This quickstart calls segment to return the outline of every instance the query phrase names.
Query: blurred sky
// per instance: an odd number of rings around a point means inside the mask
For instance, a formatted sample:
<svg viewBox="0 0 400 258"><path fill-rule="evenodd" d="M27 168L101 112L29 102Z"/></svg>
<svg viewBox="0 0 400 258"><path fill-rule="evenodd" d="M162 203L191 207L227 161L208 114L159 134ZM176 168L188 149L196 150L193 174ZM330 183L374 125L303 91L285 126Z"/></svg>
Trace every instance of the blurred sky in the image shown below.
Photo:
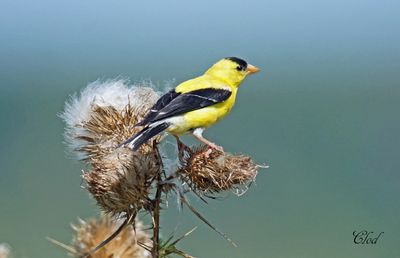
<svg viewBox="0 0 400 258"><path fill-rule="evenodd" d="M239 248L233 248L186 211L179 212L173 199L163 221L165 236L176 230L182 233L199 224L199 229L181 243L182 248L197 257L306 257L399 257L399 174L399 141L400 27L400 1L310 1L236 1L182 1L109 1L97 0L43 1L0 0L0 160L0 242L7 242L13 247L16 257L67 257L63 252L46 241L47 235L68 243L71 238L70 221L97 215L97 209L85 191L81 189L80 164L68 158L62 143L63 124L57 116L69 95L81 89L91 81L117 77L130 78L132 82L150 79L161 89L170 81L180 82L200 74L218 59L228 56L239 56L260 67L263 71L248 79L240 90L237 105L229 117L205 134L231 151L247 153L260 162L268 162L272 167L260 173L256 184L245 196L213 201L207 207L193 198L194 204L214 223L238 242ZM353 244L352 231L362 229L385 233L376 246L358 246Z"/></svg>

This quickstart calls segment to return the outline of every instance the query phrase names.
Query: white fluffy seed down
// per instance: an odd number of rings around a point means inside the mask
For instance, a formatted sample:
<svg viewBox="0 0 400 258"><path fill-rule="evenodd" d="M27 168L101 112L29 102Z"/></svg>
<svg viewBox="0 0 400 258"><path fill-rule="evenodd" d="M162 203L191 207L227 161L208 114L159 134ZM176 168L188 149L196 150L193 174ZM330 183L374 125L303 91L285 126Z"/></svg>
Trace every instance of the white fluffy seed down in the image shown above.
<svg viewBox="0 0 400 258"><path fill-rule="evenodd" d="M0 258L11 258L11 251L9 245L5 243L0 243Z"/></svg>
<svg viewBox="0 0 400 258"><path fill-rule="evenodd" d="M66 102L64 111L60 116L64 121L66 125L65 132L65 138L67 146L72 153L76 154L78 159L84 159L86 154L78 150L85 146L88 142L83 139L86 137L91 137L90 133L85 129L84 125L91 117L93 111L92 107L112 107L121 112L125 109L128 104L135 110L144 112L150 108L157 100L159 96L153 89L152 84L148 82L137 84L129 85L127 81L123 80L115 80L99 81L99 80L91 83L78 94L72 95L70 99Z"/></svg>

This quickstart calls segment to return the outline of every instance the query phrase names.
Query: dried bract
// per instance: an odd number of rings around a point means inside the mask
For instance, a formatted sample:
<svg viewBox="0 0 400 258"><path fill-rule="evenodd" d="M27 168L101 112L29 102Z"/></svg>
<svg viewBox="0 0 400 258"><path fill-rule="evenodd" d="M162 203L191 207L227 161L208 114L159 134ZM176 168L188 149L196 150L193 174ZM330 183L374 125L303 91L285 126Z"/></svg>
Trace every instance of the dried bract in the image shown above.
<svg viewBox="0 0 400 258"><path fill-rule="evenodd" d="M89 256L91 258L108 258L112 257L127 258L143 258L152 257L149 251L142 247L143 246L151 248L151 241L148 234L143 231L142 222L136 221L134 230L131 224L124 228L121 233L105 246ZM112 234L119 226L123 222L112 220L110 216L104 215L100 220L92 219L85 221L81 220L79 224L72 227L75 231L75 236L72 243L74 251L75 252L70 254L75 257L83 257L91 251L101 242Z"/></svg>
<svg viewBox="0 0 400 258"><path fill-rule="evenodd" d="M142 117L142 112L137 112L129 103L124 110L120 111L110 106L108 107L92 106L92 113L90 119L86 122L82 124L82 128L86 129L87 135L83 136L76 136L81 140L86 141L86 144L77 150L86 153L86 159L91 161L91 163L99 162L104 156L111 152L121 143L142 129L139 127L135 127L135 124L139 122ZM149 141L141 146L141 147L138 151L144 154L150 153L154 150L153 141ZM155 140L159 140L160 137L156 137Z"/></svg>
<svg viewBox="0 0 400 258"><path fill-rule="evenodd" d="M227 153L223 153L204 146L196 149L192 149L191 153L187 154L182 162L182 166L177 172L183 182L184 182L193 190L200 194L206 195L210 195L218 193L222 191L230 190L239 194L241 191L246 190L248 185L255 180L259 166L255 164L250 157L242 155L235 155Z"/></svg>
<svg viewBox="0 0 400 258"><path fill-rule="evenodd" d="M83 177L89 191L96 200L101 209L108 213L117 214L125 212L131 214L136 212L143 208L148 209L151 205L150 201L148 196L151 190L151 185L160 168L153 153L143 154L135 152L128 148L118 148L113 152L103 157L101 161L93 164L93 169L89 172L84 173Z"/></svg>
<svg viewBox="0 0 400 258"><path fill-rule="evenodd" d="M95 162L114 150L118 145L139 131L141 128L135 126L145 115L158 98L158 94L150 87L146 83L145 87L136 85L132 86L128 86L125 81L121 80L114 81L101 82L97 81L88 85L78 96L73 96L66 104L64 112L61 115L66 124L66 130L65 137L70 150L78 155L79 159L85 160L90 163ZM145 153L151 152L152 148L152 141L142 147L139 151Z"/></svg>

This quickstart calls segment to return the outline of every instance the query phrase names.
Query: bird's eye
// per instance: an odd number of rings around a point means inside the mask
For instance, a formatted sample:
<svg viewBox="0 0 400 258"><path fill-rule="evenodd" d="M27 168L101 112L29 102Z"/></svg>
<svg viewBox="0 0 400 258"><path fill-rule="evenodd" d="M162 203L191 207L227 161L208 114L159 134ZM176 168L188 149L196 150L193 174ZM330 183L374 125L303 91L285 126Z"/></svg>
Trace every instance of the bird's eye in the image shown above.
<svg viewBox="0 0 400 258"><path fill-rule="evenodd" d="M236 70L241 71L243 71L243 67L239 65L236 67Z"/></svg>

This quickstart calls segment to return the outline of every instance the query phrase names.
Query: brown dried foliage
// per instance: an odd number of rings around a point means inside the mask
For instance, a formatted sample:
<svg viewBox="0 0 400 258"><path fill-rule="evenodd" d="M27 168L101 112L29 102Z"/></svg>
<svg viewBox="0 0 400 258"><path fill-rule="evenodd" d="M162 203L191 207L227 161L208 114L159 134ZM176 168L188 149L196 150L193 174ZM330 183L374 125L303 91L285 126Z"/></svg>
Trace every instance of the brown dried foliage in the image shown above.
<svg viewBox="0 0 400 258"><path fill-rule="evenodd" d="M259 166L255 164L250 157L242 155L235 155L228 153L223 153L219 151L204 146L191 150L182 161L182 166L177 172L181 179L183 181L193 190L199 194L210 195L228 190L236 190L244 186L245 187L255 180Z"/></svg>
<svg viewBox="0 0 400 258"><path fill-rule="evenodd" d="M140 258L151 257L151 253L139 245L144 245L151 248L151 241L148 235L142 229L142 224L139 222L135 222L135 230L132 225L130 225L124 228L118 236L105 246L88 257L93 258L109 258L113 257L126 258ZM120 224L112 220L110 216L104 215L99 220L93 219L86 221L81 220L79 224L74 226L75 234L72 245L74 252L70 254L75 257L83 257L96 247L101 242L115 231Z"/></svg>
<svg viewBox="0 0 400 258"><path fill-rule="evenodd" d="M120 112L111 106L106 107L94 106L92 108L91 118L81 126L88 132L84 135L78 136L78 139L86 141L85 146L78 150L86 153L86 160L92 163L101 163L102 157L113 151L117 146L130 137L141 130L141 127L134 127L143 117L147 109L134 108L130 105L127 105L122 112ZM153 152L153 141L149 141L148 143L142 145L138 151L143 154L145 154ZM154 139L159 140L159 137Z"/></svg>
<svg viewBox="0 0 400 258"><path fill-rule="evenodd" d="M143 100L142 105L134 107L128 104L121 112L111 106L102 107L94 105L92 108L90 119L82 124L82 127L86 133L79 136L78 138L87 142L79 151L86 153L86 161L89 161L92 166L91 170L83 174L84 180L89 191L96 200L101 209L108 213L116 215L123 212L130 214L134 213L143 208L149 208L151 205L148 197L151 190L151 184L160 168L154 150L154 145L159 139L159 137L142 145L140 149L136 152L124 147L117 148L117 146L130 137L142 129L134 126L143 118L148 108L150 103L145 100L151 97L149 91L143 91L142 96Z"/></svg>
<svg viewBox="0 0 400 258"><path fill-rule="evenodd" d="M135 213L142 208L148 209L152 204L148 196L151 190L151 185L160 168L153 153L141 154L133 151L128 148L118 148L111 153L103 157L101 162L93 164L93 169L89 172L83 174L84 181L86 182L87 188L103 211L115 215L124 212L131 214Z"/></svg>

